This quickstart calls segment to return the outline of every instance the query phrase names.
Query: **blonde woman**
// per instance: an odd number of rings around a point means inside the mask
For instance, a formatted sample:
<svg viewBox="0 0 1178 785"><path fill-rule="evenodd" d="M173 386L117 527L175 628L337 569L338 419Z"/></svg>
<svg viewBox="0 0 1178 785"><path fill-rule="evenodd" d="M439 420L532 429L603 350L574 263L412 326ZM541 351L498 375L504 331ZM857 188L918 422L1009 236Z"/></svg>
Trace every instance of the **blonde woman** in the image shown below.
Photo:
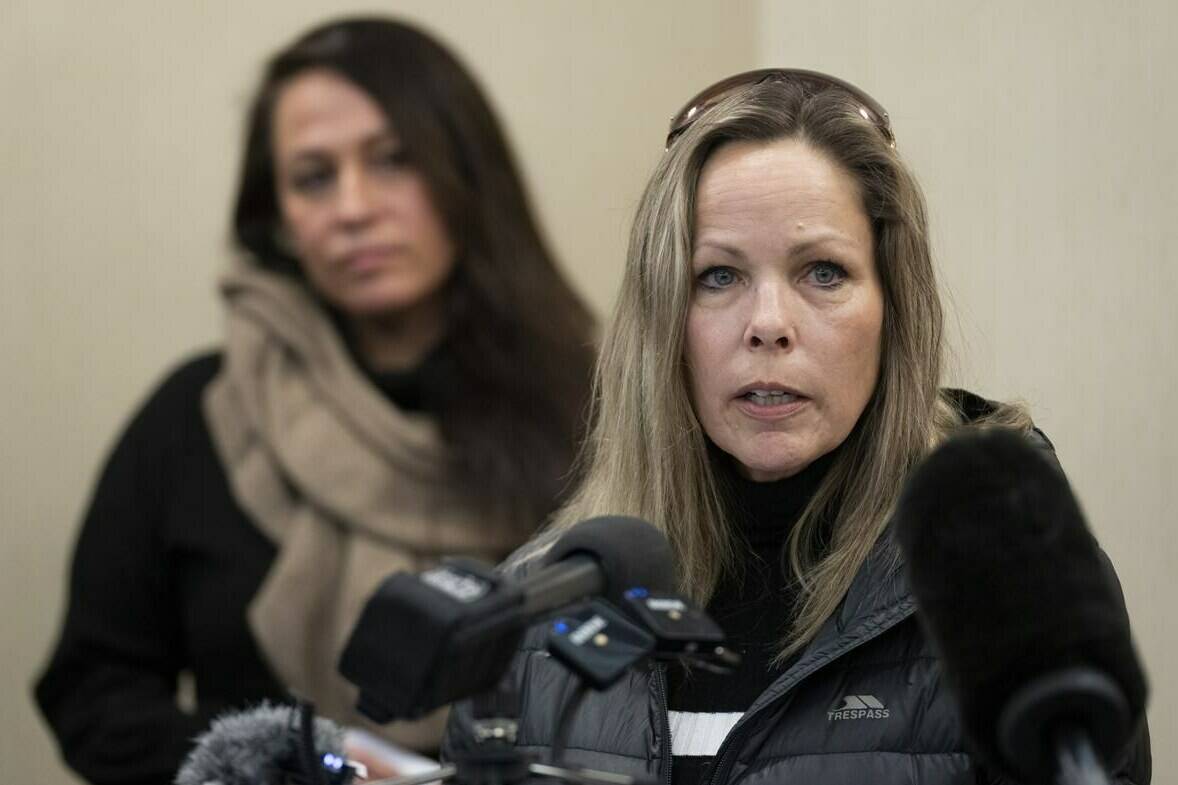
<svg viewBox="0 0 1178 785"><path fill-rule="evenodd" d="M877 102L844 81L808 71L771 70L738 75L701 92L678 116L636 215L621 294L598 361L592 431L583 456L584 482L553 522L554 532L601 513L640 516L664 530L675 549L683 590L705 606L743 656L741 668L729 677L656 665L585 701L571 725L564 759L570 764L685 783L976 783L997 781L971 761L954 707L939 680L939 666L919 628L887 528L891 512L909 470L952 429L982 423L1013 425L1051 449L1020 408L941 388L942 314L931 260L923 196L897 150L887 114ZM544 630L529 635L514 670L523 700L518 745L536 752L552 747L557 707L572 688L560 665L544 656ZM1148 783L1151 771L1145 728L1119 771L1123 782ZM541 540L513 563L526 571Z"/></svg>

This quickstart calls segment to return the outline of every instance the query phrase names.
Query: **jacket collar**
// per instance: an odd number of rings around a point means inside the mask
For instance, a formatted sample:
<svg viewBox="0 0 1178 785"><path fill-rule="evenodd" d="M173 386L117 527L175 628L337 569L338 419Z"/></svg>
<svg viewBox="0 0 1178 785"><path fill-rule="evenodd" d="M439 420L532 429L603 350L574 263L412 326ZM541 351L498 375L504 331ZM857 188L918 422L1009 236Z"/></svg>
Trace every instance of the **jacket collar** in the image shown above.
<svg viewBox="0 0 1178 785"><path fill-rule="evenodd" d="M778 679L755 701L746 714L746 718L768 703L772 702L812 673L861 645L877 637L914 614L916 606L908 587L898 549L889 528L881 536L871 554L860 569L839 608L826 622L812 641Z"/></svg>
<svg viewBox="0 0 1178 785"><path fill-rule="evenodd" d="M827 624L828 628L833 626L840 635L864 623L868 623L898 607L910 607L913 603L903 566L903 562L890 525L881 535L872 552L854 579L838 611Z"/></svg>

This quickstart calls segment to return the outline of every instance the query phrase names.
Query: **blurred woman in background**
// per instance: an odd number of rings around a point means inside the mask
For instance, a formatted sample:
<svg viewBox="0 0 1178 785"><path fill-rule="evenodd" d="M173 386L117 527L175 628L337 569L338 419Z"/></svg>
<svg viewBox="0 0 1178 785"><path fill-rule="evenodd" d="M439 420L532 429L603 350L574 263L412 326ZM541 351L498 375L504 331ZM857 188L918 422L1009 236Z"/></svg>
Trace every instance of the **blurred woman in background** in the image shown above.
<svg viewBox="0 0 1178 785"><path fill-rule="evenodd" d="M577 438L592 363L592 316L561 275L532 216L519 173L495 115L468 71L440 44L406 24L382 19L351 19L318 26L272 58L251 108L232 229L242 257L220 284L228 315L224 349L189 360L171 373L136 414L112 451L87 511L73 561L65 624L49 665L36 685L36 698L70 765L92 783L169 783L193 738L219 712L296 690L338 721L357 724L352 688L335 673L336 660L364 600L383 576L397 569L418 569L451 552L496 561L525 540L560 500ZM428 752L437 745L442 717L382 729L392 740ZM194 706L179 707L176 687L183 672L193 675Z"/></svg>

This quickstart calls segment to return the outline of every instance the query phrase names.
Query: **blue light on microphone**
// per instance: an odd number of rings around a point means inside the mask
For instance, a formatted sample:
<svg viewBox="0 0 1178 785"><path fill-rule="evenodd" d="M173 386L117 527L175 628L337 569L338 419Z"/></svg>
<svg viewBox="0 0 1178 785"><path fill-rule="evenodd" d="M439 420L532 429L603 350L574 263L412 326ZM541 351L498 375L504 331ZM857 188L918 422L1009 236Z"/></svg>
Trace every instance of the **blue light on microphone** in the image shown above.
<svg viewBox="0 0 1178 785"><path fill-rule="evenodd" d="M648 596L649 594L648 590L642 587L635 587L625 591L625 597L628 599L642 599Z"/></svg>

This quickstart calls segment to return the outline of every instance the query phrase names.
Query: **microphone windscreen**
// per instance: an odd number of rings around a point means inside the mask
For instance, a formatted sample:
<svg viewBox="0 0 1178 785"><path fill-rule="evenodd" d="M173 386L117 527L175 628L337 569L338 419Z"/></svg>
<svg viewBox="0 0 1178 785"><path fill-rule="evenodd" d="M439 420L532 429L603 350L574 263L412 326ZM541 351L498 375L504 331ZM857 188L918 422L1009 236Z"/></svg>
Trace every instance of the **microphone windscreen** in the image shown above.
<svg viewBox="0 0 1178 785"><path fill-rule="evenodd" d="M289 706L275 706L264 703L245 712L225 714L213 720L209 730L202 734L177 774L174 785L268 785L280 782L282 764L293 760L297 747L297 720L292 724L292 716L297 716L297 710ZM316 718L314 725L314 739L316 752L342 755L343 731L337 724L323 718Z"/></svg>
<svg viewBox="0 0 1178 785"><path fill-rule="evenodd" d="M1020 433L1007 429L974 429L947 441L918 466L908 481L897 508L895 529L922 621L940 655L946 679L959 704L965 729L982 755L992 761L1002 761L995 735L998 718L1013 693L1036 677L1072 667L1092 667L1110 676L1122 688L1135 723L1140 718L1145 704L1146 682L1132 647L1127 613L1113 572L1085 524L1077 501L1057 464Z"/></svg>
<svg viewBox="0 0 1178 785"><path fill-rule="evenodd" d="M673 554L664 534L650 523L638 518L622 516L601 516L580 522L567 530L545 555L544 564L549 565L578 553L588 555L599 562L606 577L605 597L616 604L622 604L625 590L639 586L655 591L675 592L677 585Z"/></svg>

